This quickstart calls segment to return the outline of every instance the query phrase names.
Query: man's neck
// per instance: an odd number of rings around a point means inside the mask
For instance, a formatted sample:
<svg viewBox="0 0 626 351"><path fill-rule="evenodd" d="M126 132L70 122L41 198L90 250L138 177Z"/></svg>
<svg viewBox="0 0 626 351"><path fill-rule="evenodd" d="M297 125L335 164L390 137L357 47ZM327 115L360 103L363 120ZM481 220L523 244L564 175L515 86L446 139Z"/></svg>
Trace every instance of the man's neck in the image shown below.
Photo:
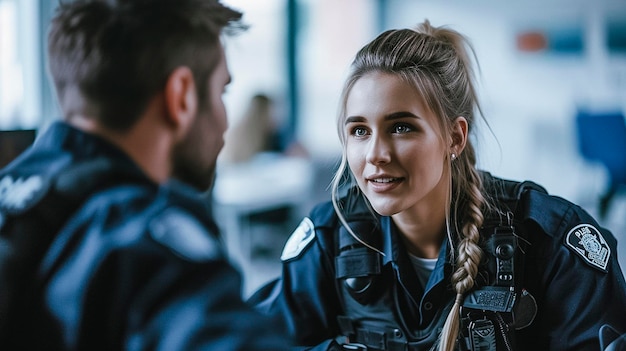
<svg viewBox="0 0 626 351"><path fill-rule="evenodd" d="M97 135L115 145L128 155L143 171L148 177L157 183L162 183L171 177L171 145L172 139L166 128L161 128L147 117L141 117L130 129L123 131L118 131L105 127L94 118L75 115L66 119L67 123L85 132Z"/></svg>

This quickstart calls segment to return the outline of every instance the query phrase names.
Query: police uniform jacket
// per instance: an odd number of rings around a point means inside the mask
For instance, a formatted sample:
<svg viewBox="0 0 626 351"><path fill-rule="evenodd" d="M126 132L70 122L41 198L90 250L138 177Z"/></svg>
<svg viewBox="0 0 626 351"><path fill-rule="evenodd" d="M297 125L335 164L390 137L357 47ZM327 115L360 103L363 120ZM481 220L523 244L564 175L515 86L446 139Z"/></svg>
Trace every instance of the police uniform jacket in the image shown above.
<svg viewBox="0 0 626 351"><path fill-rule="evenodd" d="M354 205L344 198L341 202L348 222L357 234L383 252L383 256L354 243L342 244L345 232L330 202L318 205L293 233L285 246L282 256L282 277L260 289L251 299L258 309L272 316L295 336L299 349L316 350L335 350L338 343L347 342L341 335L347 335L364 350L429 350L434 343L448 313L454 297L450 282L452 271L449 240L444 240L436 265L425 287L419 283L398 230L390 217L375 217L361 205ZM499 349L528 350L599 350L598 330L606 323L626 333L626 284L617 259L615 238L580 207L558 197L548 195L540 186L501 180L484 172L484 180L491 195L501 208L507 208L506 221L513 219L514 232L520 237L516 254L523 260L516 278L516 291L522 292L527 303L518 314L518 323L511 344ZM495 259L486 252L477 280L476 289L495 280L484 266ZM373 261L364 254L352 256L351 251L366 250L380 258ZM487 231L483 229L481 246L488 246ZM364 283L354 285L357 277L371 277ZM361 288L362 295L353 293ZM494 219L487 218L485 226ZM504 188L514 189L505 193ZM355 344L351 349L359 349Z"/></svg>
<svg viewBox="0 0 626 351"><path fill-rule="evenodd" d="M0 224L2 236L0 253L0 349L159 350L284 350L288 341L263 316L246 305L241 298L241 276L228 263L206 203L197 192L181 184L158 185L148 179L126 155L106 141L58 121L37 139L34 145L0 173Z"/></svg>

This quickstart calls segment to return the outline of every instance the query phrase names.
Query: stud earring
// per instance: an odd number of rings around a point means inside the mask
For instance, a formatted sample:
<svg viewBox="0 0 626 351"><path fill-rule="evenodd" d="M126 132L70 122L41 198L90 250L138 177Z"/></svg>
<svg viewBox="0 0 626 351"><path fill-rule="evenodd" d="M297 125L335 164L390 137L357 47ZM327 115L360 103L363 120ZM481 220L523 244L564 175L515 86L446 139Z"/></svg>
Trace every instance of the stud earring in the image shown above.
<svg viewBox="0 0 626 351"><path fill-rule="evenodd" d="M451 155L451 159L453 162L456 158L457 157L455 153L452 153Z"/></svg>

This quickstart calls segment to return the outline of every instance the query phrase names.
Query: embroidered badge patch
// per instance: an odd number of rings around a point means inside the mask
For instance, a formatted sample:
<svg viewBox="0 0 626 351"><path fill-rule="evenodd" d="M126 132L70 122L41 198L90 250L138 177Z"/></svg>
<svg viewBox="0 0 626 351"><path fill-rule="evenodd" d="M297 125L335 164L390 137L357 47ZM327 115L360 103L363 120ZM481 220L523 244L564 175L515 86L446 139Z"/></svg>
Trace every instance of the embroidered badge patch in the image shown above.
<svg viewBox="0 0 626 351"><path fill-rule="evenodd" d="M34 175L24 178L18 178L14 180L11 176L8 175L0 179L0 207L4 209L9 213L19 213L29 208L40 200L47 190L47 185L43 178L38 175Z"/></svg>
<svg viewBox="0 0 626 351"><path fill-rule="evenodd" d="M565 239L567 246L584 259L587 264L604 272L607 272L606 268L610 257L610 248L601 234L595 227L589 224L580 224L570 230Z"/></svg>
<svg viewBox="0 0 626 351"><path fill-rule="evenodd" d="M281 255L281 260L284 261L292 259L300 255L300 254L312 241L315 237L315 233L314 226L311 220L305 217L298 226L292 234L285 245Z"/></svg>

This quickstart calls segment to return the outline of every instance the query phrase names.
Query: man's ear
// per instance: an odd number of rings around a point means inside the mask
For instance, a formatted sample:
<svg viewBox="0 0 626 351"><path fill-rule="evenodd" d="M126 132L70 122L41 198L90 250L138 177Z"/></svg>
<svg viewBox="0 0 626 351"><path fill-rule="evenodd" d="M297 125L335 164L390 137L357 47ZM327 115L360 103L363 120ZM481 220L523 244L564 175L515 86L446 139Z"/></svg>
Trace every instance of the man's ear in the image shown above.
<svg viewBox="0 0 626 351"><path fill-rule="evenodd" d="M450 153L453 153L457 156L461 154L465 147L467 142L468 134L468 123L465 117L460 116L455 119L452 126L451 135L451 142Z"/></svg>
<svg viewBox="0 0 626 351"><path fill-rule="evenodd" d="M193 75L191 71L188 67L178 67L168 77L165 88L165 98L168 122L172 125L172 127L181 131L185 134L188 129L192 124L197 112L198 104L198 98Z"/></svg>

